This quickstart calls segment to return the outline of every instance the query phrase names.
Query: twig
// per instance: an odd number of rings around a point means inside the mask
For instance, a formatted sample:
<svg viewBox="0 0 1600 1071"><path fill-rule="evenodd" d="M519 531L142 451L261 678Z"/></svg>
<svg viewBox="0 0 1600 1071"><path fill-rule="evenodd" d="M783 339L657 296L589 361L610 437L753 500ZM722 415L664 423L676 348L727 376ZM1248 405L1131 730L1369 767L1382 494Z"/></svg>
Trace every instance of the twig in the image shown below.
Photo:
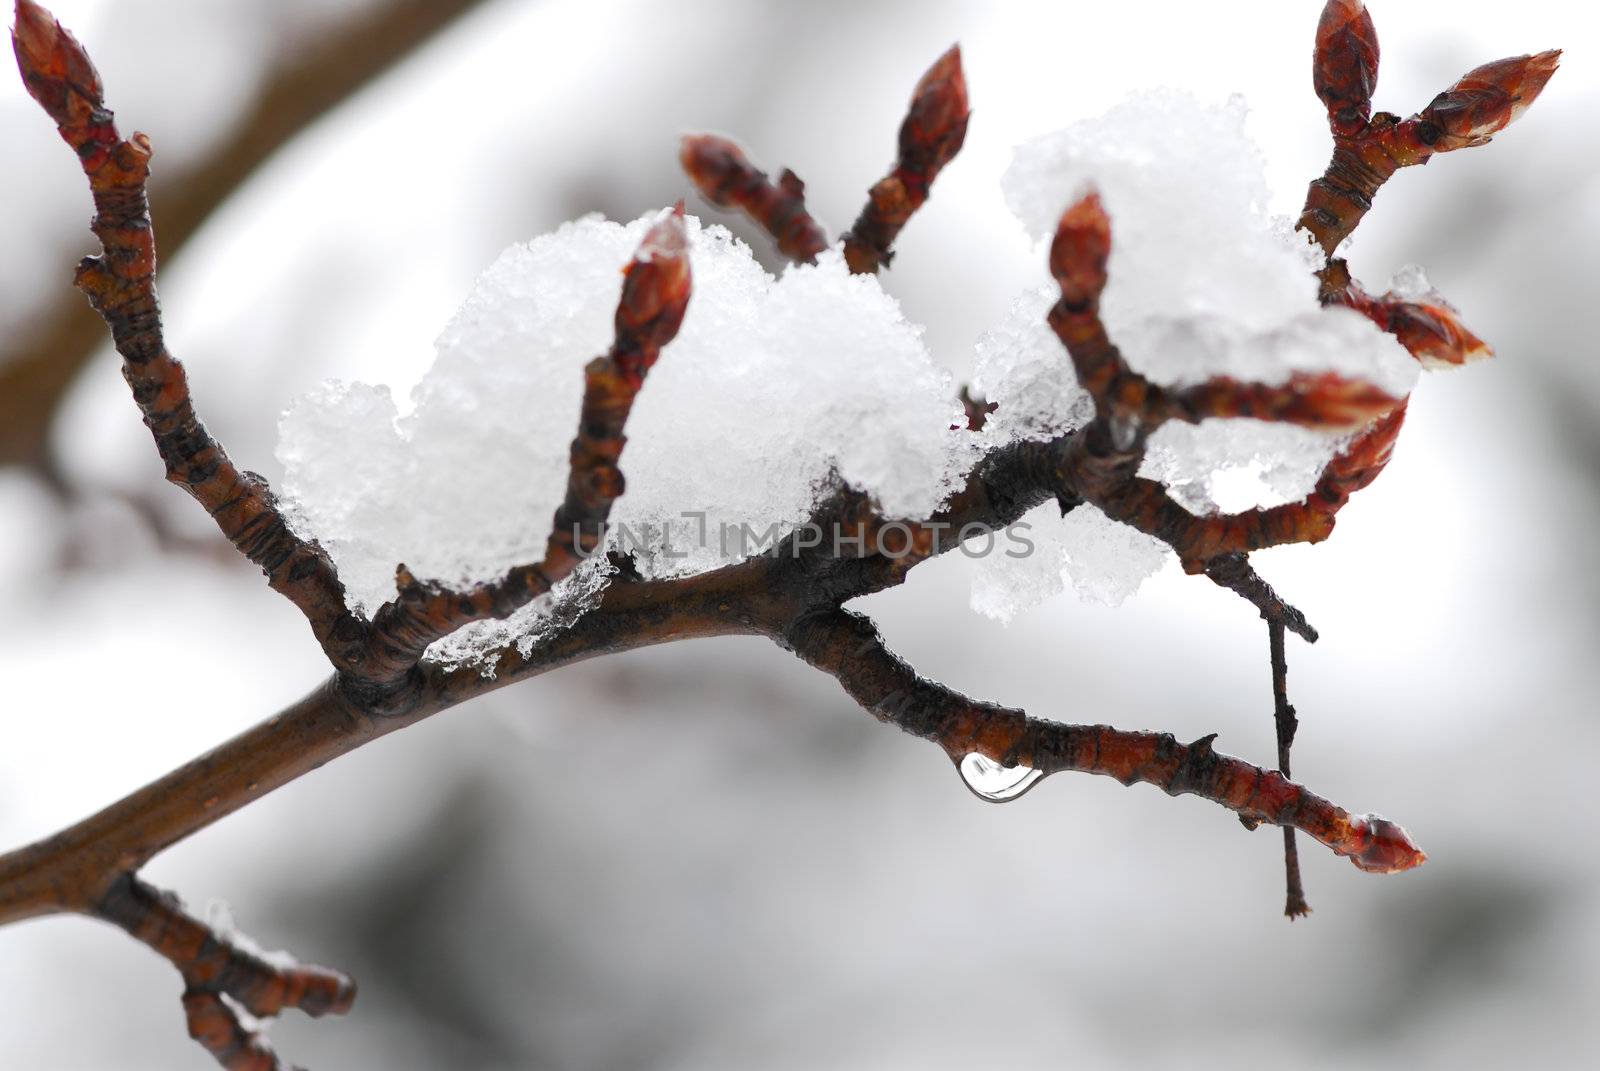
<svg viewBox="0 0 1600 1071"><path fill-rule="evenodd" d="M966 86L958 46L951 47L919 80L900 131L898 159L888 175L870 189L867 203L854 225L842 238L845 260L852 273L871 274L890 263L894 239L925 200L932 182L962 147L969 115ZM768 233L781 253L796 263L812 263L829 244L826 232L804 206L805 183L790 169L783 170L776 182L749 161L742 148L727 138L711 134L691 134L681 139L680 164L704 198L717 207L740 209Z"/></svg>
<svg viewBox="0 0 1600 1071"><path fill-rule="evenodd" d="M604 591L597 607L525 650L514 644L494 654L496 677L431 665L422 656L428 643L457 625L524 604L597 546L622 482L618 465L629 408L660 348L672 338L688 297L687 261L676 214L659 224L626 272L613 350L590 365L568 490L541 564L520 567L501 583L459 592L416 581L400 566L400 597L367 621L345 609L338 577L321 549L289 534L263 481L237 470L198 423L182 369L165 349L154 285L155 245L143 194L151 146L141 134L122 140L102 102L99 79L82 50L33 0L17 0L16 52L26 83L82 159L98 212L94 226L105 252L80 268L80 283L105 318L170 475L211 512L224 532L307 616L336 669L333 678L277 716L57 835L0 857L0 923L70 911L115 922L170 960L182 974L191 1031L225 1067L270 1069L277 1061L238 1012L341 1011L354 994L342 976L314 968L278 967L204 927L137 877L153 856L261 796L371 741L506 684L588 658L679 639L734 634L767 636L836 678L863 707L886 722L934 741L955 761L975 753L1003 766L1098 773L1209 799L1254 822L1305 832L1366 871L1405 871L1425 859L1403 830L1382 818L1352 814L1288 780L1293 725L1282 651L1285 627L1312 638L1311 628L1254 573L1244 555L1262 546L1325 539L1344 503L1383 470L1406 408L1365 384L1325 377L1267 386L1218 379L1191 391L1167 391L1130 372L1098 318L1111 241L1109 220L1091 195L1064 215L1049 261L1062 293L1050 317L1096 407L1095 418L1080 431L1045 442L1020 442L990 451L944 508L926 518L883 517L866 495L840 486L820 504L811 524L852 533L853 552L792 537L762 556L681 579L648 581L625 567ZM997 531L1052 498L1065 510L1086 502L1171 544L1187 568L1245 596L1270 622L1281 774L1214 752L1211 736L1185 745L1168 734L1044 722L1015 709L973 700L919 675L885 648L870 620L841 609L849 600L902 583L911 568L957 545L946 533ZM1194 517L1137 472L1148 436L1163 422L1243 413L1320 426L1364 426L1305 502L1232 516ZM1499 75L1475 89L1470 77L1431 107L1443 139L1468 136L1519 105ZM954 110L949 71L933 79L941 104L907 119L923 159L902 151L901 167L930 178L960 139L928 136L931 113L965 122L965 87ZM1360 88L1335 70L1318 82L1342 130L1361 118ZM1344 269L1331 264L1322 276L1327 300L1357 300ZM871 549L891 526L905 528L904 554ZM1289 840L1289 911L1301 905ZM1404 316L1385 306L1388 327L1405 341ZM1334 16L1352 9L1351 0L1331 0Z"/></svg>
<svg viewBox="0 0 1600 1071"><path fill-rule="evenodd" d="M166 351L155 287L156 247L145 192L151 154L150 141L141 133L123 141L104 102L99 75L78 42L33 0L18 0L13 45L29 92L57 124L63 138L78 153L98 212L91 227L102 242L103 255L82 260L75 281L108 325L134 397L166 466L168 480L183 488L205 508L231 543L265 573L271 586L299 607L334 666L349 667L360 660L364 627L346 607L343 587L322 548L292 534L263 480L237 468L195 415L183 367Z"/></svg>
<svg viewBox="0 0 1600 1071"><path fill-rule="evenodd" d="M1166 734L1121 731L1105 725L1068 725L1031 718L1023 711L974 700L921 676L885 647L874 625L860 614L831 609L802 617L786 632L785 643L806 662L834 676L858 704L881 720L936 743L956 762L975 752L1005 767L1027 767L1045 776L1066 770L1111 776L1126 784L1149 783L1172 795L1195 794L1256 821L1300 829L1363 870L1393 872L1417 866L1426 859L1400 827L1376 816L1351 814L1273 772L1213 751L1214 734L1187 745Z"/></svg>
<svg viewBox="0 0 1600 1071"><path fill-rule="evenodd" d="M1371 115L1372 93L1378 77L1379 48L1376 31L1363 0L1328 0L1318 27L1314 57L1315 86L1326 107L1334 143L1333 156L1323 176L1312 183L1299 226L1309 232L1330 257L1366 215L1379 188L1401 167L1423 164L1438 153L1484 144L1513 121L1536 99L1559 65L1559 49L1500 60L1472 69L1418 113L1404 120L1386 111Z"/></svg>
<svg viewBox="0 0 1600 1071"><path fill-rule="evenodd" d="M282 1067L265 1038L247 1026L230 1001L251 1018L270 1019L291 1007L314 1017L346 1014L355 998L355 984L344 975L319 967L305 967L283 958L274 963L186 913L173 895L159 892L130 874L116 881L99 904L96 915L120 927L177 966L186 986L182 998L190 1035L229 1071L272 1071Z"/></svg>
<svg viewBox="0 0 1600 1071"><path fill-rule="evenodd" d="M1255 571L1244 553L1218 555L1206 563L1206 575L1219 585L1235 592L1256 607L1266 622L1289 629L1309 643L1316 643L1319 637L1317 631L1309 623L1301 611L1283 601L1276 593Z"/></svg>
<svg viewBox="0 0 1600 1071"><path fill-rule="evenodd" d="M1269 646L1273 681L1274 713L1278 759L1278 770L1286 779L1291 776L1290 753L1298 726L1295 709L1288 703L1284 621L1280 619L1268 620ZM1286 881L1286 898L1285 915L1291 919L1307 915L1311 910L1304 896L1294 829L1286 826L1283 832Z"/></svg>
<svg viewBox="0 0 1600 1071"><path fill-rule="evenodd" d="M967 92L959 46L952 46L925 72L915 88L906 117L899 132L899 155L890 173L869 190L867 203L851 228L843 236L844 255L851 272L869 275L890 264L893 256L892 246L899 233L927 198L932 182L962 147L970 115Z"/></svg>
<svg viewBox="0 0 1600 1071"><path fill-rule="evenodd" d="M749 161L741 148L730 140L711 134L685 135L680 144L680 164L700 192L714 206L740 209L769 234L782 254L796 263L813 263L828 244L826 233L805 207L803 182L792 170L784 169L776 182Z"/></svg>
<svg viewBox="0 0 1600 1071"><path fill-rule="evenodd" d="M587 365L578 436L573 441L566 497L555 513L544 557L537 563L513 567L501 580L462 591L415 579L403 564L397 571L398 597L373 615L368 656L361 668L360 678L384 694L413 671L429 645L470 622L507 616L549 590L600 549L612 505L623 492L625 482L619 464L625 442L624 431L634 400L661 351L676 335L687 308L691 288L687 241L681 202L650 229L626 271L615 317L615 338L610 350Z"/></svg>

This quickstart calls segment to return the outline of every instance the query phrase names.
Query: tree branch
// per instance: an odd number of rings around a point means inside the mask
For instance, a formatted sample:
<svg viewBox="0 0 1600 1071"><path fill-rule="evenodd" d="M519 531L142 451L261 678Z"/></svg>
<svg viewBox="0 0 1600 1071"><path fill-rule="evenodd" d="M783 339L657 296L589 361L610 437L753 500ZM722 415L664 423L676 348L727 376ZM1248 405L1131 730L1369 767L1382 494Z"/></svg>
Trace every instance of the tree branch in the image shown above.
<svg viewBox="0 0 1600 1071"><path fill-rule="evenodd" d="M129 873L116 881L96 909L97 916L120 927L175 965L185 983L183 1002L191 1036L205 1047L223 1067L244 1071L281 1068L267 1041L246 1026L229 1000L250 1017L268 1019L291 1007L315 1017L346 1014L355 998L355 984L343 974L322 968L302 966L281 956L272 961L186 913L173 895L161 893Z"/></svg>
<svg viewBox="0 0 1600 1071"><path fill-rule="evenodd" d="M264 482L235 468L197 420L181 366L165 350L154 285L155 245L144 193L151 146L141 134L123 141L102 101L99 79L80 46L32 0L17 0L16 54L28 87L81 157L94 197L103 256L84 262L78 280L110 327L131 386L171 476L213 514L225 534L305 613L337 672L287 710L59 834L0 857L0 924L55 913L87 914L119 925L175 964L183 977L191 1033L227 1068L274 1068L278 1063L244 1015L345 1010L354 989L337 973L273 962L200 923L136 876L155 854L335 758L477 695L585 659L664 642L719 635L764 635L836 678L856 701L880 719L935 742L958 764L970 756L1040 777L1070 769L1203 797L1256 822L1302 831L1367 871L1409 870L1425 858L1397 824L1350 813L1287 779L1293 710L1287 706L1283 629L1316 634L1251 568L1245 554L1260 547L1325 538L1340 508L1384 468L1406 408L1369 385L1323 376L1272 385L1215 380L1181 392L1156 386L1129 370L1098 317L1111 241L1109 221L1092 194L1065 213L1049 261L1062 295L1049 317L1097 408L1093 420L1072 435L992 449L943 508L926 518L887 518L865 493L837 485L810 521L847 539L804 541L798 531L763 555L677 580L648 580L623 567L589 611L523 650L514 645L494 654L496 676L427 663L425 647L461 624L507 613L548 588L597 547L623 481L618 467L630 405L661 348L674 336L689 294L688 263L677 213L658 223L626 271L612 350L590 364L567 490L541 563L514 568L502 581L459 592L416 581L400 566L400 597L379 610L372 625L346 609L335 569L320 548L289 533ZM887 649L869 620L841 608L847 601L902 583L911 569L974 533L999 530L1051 498L1065 511L1085 502L1170 543L1187 568L1247 598L1270 624L1281 774L1214 752L1211 736L1186 745L1167 734L1038 721L1019 710L974 700L920 676ZM1231 516L1195 517L1137 473L1149 435L1165 421L1246 414L1325 427L1363 427L1303 503ZM965 90L954 51L925 78L903 131L895 181L920 192L959 146L966 119ZM728 154L705 161L702 141L688 154L729 202L756 207L774 233L805 249L798 181L772 188ZM1476 137L1538 89L1507 90L1510 73L1470 76L1431 108L1444 137ZM1364 299L1337 261L1323 273L1324 299L1346 301L1425 353L1447 346L1454 320L1427 323L1401 299ZM1319 52L1319 87L1343 130L1361 117L1365 59L1334 66ZM882 210L857 230L882 265L901 217ZM1349 0L1330 0L1335 17L1353 7ZM1346 42L1366 40L1347 18ZM967 417L975 422L988 408L972 402Z"/></svg>
<svg viewBox="0 0 1600 1071"><path fill-rule="evenodd" d="M1386 112L1371 114L1371 97L1378 76L1379 52L1376 30L1362 0L1327 0L1318 28L1314 58L1315 88L1325 104L1334 141L1333 156L1323 176L1312 182L1299 226L1310 233L1330 257L1366 215L1378 190L1401 167L1425 164L1434 154L1485 144L1534 102L1559 65L1559 49L1505 59L1477 67L1407 120Z"/></svg>
<svg viewBox="0 0 1600 1071"><path fill-rule="evenodd" d="M13 46L27 89L57 124L61 135L79 156L98 212L92 224L104 253L80 262L76 282L109 327L127 381L167 469L167 479L184 489L209 512L229 542L264 571L270 585L299 607L334 666L349 667L360 661L364 626L345 606L344 590L329 559L317 544L300 540L291 532L264 481L235 467L220 444L209 435L194 411L184 370L165 348L155 286L156 248L145 192L152 149L142 133L123 141L104 102L99 75L79 43L33 0L17 0Z"/></svg>
<svg viewBox="0 0 1600 1071"><path fill-rule="evenodd" d="M1111 776L1126 784L1151 783L1171 795L1194 794L1255 820L1301 830L1364 870L1387 873L1419 866L1426 858L1398 825L1373 815L1353 815L1281 776L1212 750L1213 735L1185 745L1168 734L1123 731L1102 725L1068 725L1031 718L1023 711L973 700L920 675L885 647L874 625L860 614L837 610L804 616L785 634L784 643L807 663L834 676L857 703L880 720L938 744L955 763L975 752L1004 767L1028 767L1045 776L1067 770Z"/></svg>

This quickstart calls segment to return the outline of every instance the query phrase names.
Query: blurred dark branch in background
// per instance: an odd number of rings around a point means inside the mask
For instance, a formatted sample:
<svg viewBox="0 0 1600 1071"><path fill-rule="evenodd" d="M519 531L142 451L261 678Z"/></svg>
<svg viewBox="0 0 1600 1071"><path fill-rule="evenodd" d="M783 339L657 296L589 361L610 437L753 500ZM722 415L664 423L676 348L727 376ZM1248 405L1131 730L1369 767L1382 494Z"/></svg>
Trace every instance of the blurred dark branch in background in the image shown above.
<svg viewBox="0 0 1600 1071"><path fill-rule="evenodd" d="M216 210L257 168L301 131L430 40L482 0L381 0L336 28L292 47L265 75L255 102L204 159L150 185L164 256L170 260ZM16 334L0 343L0 466L25 465L59 488L62 484L50 451L49 434L56 412L79 371L103 342L103 325L79 295L65 291L59 299L35 312Z"/></svg>

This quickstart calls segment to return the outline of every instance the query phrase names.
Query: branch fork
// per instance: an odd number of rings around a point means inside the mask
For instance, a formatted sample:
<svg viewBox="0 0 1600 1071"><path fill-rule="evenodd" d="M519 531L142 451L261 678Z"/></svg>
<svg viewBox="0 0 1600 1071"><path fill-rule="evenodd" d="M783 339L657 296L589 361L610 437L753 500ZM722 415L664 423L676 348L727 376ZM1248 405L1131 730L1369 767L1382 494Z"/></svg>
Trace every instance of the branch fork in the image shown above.
<svg viewBox="0 0 1600 1071"><path fill-rule="evenodd" d="M689 577L645 581L625 558L596 607L532 646L496 651L494 679L428 662L427 646L467 623L506 616L550 589L602 544L611 508L624 491L625 426L635 398L676 334L693 290L681 203L658 218L624 272L611 348L586 366L582 416L571 454L568 486L540 560L517 565L496 581L459 589L396 568L396 596L367 619L349 610L334 564L321 547L292 533L264 480L238 469L198 420L181 364L166 350L155 286L156 243L144 192L152 148L145 136L120 137L88 54L35 0L16 0L15 50L24 82L84 164L103 252L80 265L78 284L107 323L133 394L172 480L199 501L232 543L304 614L334 674L294 706L63 832L0 857L0 924L61 912L96 917L120 927L175 965L190 1033L224 1068L253 1071L283 1067L253 1022L292 1007L313 1015L345 1013L356 991L342 974L258 954L243 940L208 927L138 876L154 855L261 796L360 746L498 687L593 657L675 640L733 634L764 636L831 676L871 715L937 744L957 765L974 754L1010 770L1089 772L1211 800L1246 821L1303 832L1367 872L1406 871L1426 858L1398 824L1341 808L1287 778L1294 720L1283 683L1284 631L1315 641L1317 632L1254 571L1247 555L1262 547L1326 539L1341 508L1384 469L1403 420L1406 404L1369 384L1332 375L1294 376L1277 385L1217 379L1179 390L1152 383L1129 369L1098 315L1113 238L1111 221L1093 192L1064 211L1048 261L1061 295L1048 317L1097 412L1085 428L1050 441L1011 443L984 456L941 510L926 518L885 517L867 496L841 485L817 507L812 526L850 534L829 547L790 537L766 554ZM1086 503L1171 545L1186 568L1245 598L1270 626L1279 772L1216 752L1213 735L1186 744L1167 734L1058 723L964 696L919 674L887 648L872 622L843 604L903 582L912 568L954 546L941 532L998 531L1049 500L1065 512ZM1314 78L1336 141L1333 164L1311 187L1301 225L1331 254L1360 220L1393 168L1488 139L1528 105L1554 71L1556 52L1504 61L1474 70L1410 121L1370 113L1378 44L1360 0L1329 0L1318 30ZM1164 423L1240 416L1358 432L1303 502L1234 515L1195 517L1138 471L1149 436ZM951 48L916 84L890 173L875 185L842 246L852 272L873 273L891 262L894 241L962 144L970 113L958 48ZM750 213L792 261L814 261L829 239L804 206L804 184L790 171L771 181L730 140L701 134L683 139L681 163L708 201ZM1323 298L1365 314L1425 362L1462 363L1487 351L1441 300L1367 295L1335 259L1320 272ZM979 427L995 407L963 392L968 426ZM1288 913L1305 908L1290 855Z"/></svg>

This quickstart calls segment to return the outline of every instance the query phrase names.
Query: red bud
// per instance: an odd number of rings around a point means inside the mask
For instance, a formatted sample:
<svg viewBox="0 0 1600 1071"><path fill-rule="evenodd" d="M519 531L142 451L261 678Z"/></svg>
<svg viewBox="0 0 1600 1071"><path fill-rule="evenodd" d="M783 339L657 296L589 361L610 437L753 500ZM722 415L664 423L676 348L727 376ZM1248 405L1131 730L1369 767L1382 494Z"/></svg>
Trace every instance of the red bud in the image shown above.
<svg viewBox="0 0 1600 1071"><path fill-rule="evenodd" d="M641 377L658 350L675 337L685 314L692 289L688 242L682 202L665 212L648 231L627 268L615 318L615 325L619 344L627 340L618 358L644 353L646 360L642 367L630 370Z"/></svg>
<svg viewBox="0 0 1600 1071"><path fill-rule="evenodd" d="M934 177L959 151L963 144L970 114L967 89L958 45L953 45L923 75L915 88L907 116L900 130L900 166L904 170L926 178L924 186L931 184Z"/></svg>
<svg viewBox="0 0 1600 1071"><path fill-rule="evenodd" d="M1558 67L1561 53L1558 49L1535 54L1502 59L1476 68L1434 99L1417 117L1422 125L1420 134L1438 152L1483 144L1521 115L1537 98Z"/></svg>
<svg viewBox="0 0 1600 1071"><path fill-rule="evenodd" d="M1052 275L1060 284L1063 302L1070 307L1081 307L1097 301L1107 282L1107 264L1111 249L1110 223L1097 193L1092 191L1064 212L1051 248L1049 264Z"/></svg>
<svg viewBox="0 0 1600 1071"><path fill-rule="evenodd" d="M1318 25L1313 66L1314 89L1327 109L1331 128L1336 136L1354 136L1368 123L1379 67L1379 45L1374 23L1362 0L1328 0Z"/></svg>
<svg viewBox="0 0 1600 1071"><path fill-rule="evenodd" d="M1359 836L1360 846L1350 859L1361 870L1378 873L1393 873L1412 869L1426 861L1426 856L1414 843L1405 829L1393 822L1375 815L1353 816L1350 823Z"/></svg>
<svg viewBox="0 0 1600 1071"><path fill-rule="evenodd" d="M1431 368L1458 366L1491 357L1494 353L1489 346L1463 325L1454 310L1445 305L1410 302L1394 302L1387 305L1389 320L1387 329L1423 366Z"/></svg>
<svg viewBox="0 0 1600 1071"><path fill-rule="evenodd" d="M103 90L99 75L80 43L44 8L32 0L17 0L12 38L19 69L29 92L59 126L74 126L87 119L89 110L103 106Z"/></svg>
<svg viewBox="0 0 1600 1071"><path fill-rule="evenodd" d="M701 194L714 205L727 208L735 202L735 190L750 183L753 175L761 174L747 159L738 145L728 139L712 134L684 135L680 144L680 164Z"/></svg>

